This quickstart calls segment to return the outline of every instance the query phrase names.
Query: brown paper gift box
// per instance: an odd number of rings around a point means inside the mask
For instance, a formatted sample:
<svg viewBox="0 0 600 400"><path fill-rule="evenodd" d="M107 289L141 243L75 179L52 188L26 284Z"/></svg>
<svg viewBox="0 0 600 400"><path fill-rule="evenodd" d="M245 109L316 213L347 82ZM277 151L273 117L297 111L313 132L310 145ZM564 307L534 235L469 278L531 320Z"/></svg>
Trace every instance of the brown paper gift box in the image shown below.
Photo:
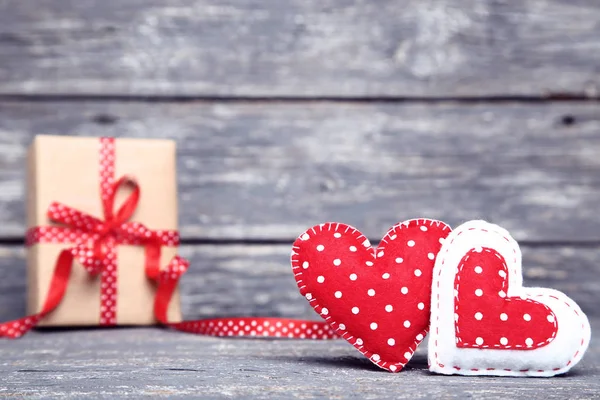
<svg viewBox="0 0 600 400"><path fill-rule="evenodd" d="M50 136L36 136L29 150L28 158L27 207L27 228L38 226L53 226L46 214L50 204L56 201L75 208L103 220L99 175L100 161L99 148L99 138ZM137 208L130 221L140 222L152 230L177 230L176 147L174 141L151 139L115 139L115 180L124 175L133 176L141 187L141 196ZM153 313L155 286L145 275L145 255L143 246L117 245L117 325L150 325L156 323ZM79 263L75 260L66 293L60 305L40 322L39 326L83 326L98 325L100 318L100 277L91 277ZM46 298L57 257L62 249L69 248L74 244L37 243L27 249L28 286L28 312L32 314L40 311ZM179 322L181 318L179 295L176 291L170 304L168 314L170 322ZM177 251L175 247L162 246L160 268L164 268ZM118 206L128 194L126 190L120 190L115 201Z"/></svg>

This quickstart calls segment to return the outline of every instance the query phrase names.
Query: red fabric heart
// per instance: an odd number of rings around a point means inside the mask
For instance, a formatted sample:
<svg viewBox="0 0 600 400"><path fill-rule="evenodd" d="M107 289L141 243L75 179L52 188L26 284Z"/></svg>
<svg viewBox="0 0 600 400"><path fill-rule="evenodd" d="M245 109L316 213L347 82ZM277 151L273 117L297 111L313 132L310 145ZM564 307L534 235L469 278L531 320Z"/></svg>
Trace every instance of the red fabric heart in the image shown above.
<svg viewBox="0 0 600 400"><path fill-rule="evenodd" d="M425 219L406 221L391 228L376 249L372 247L368 239L353 227L338 223L328 223L315 226L300 236L294 244L292 256L292 267L300 292L320 315L346 340L378 366L393 372L399 372L408 361L428 331L432 275L435 258L445 237L451 232L450 227L443 222Z"/></svg>
<svg viewBox="0 0 600 400"><path fill-rule="evenodd" d="M532 350L546 345L554 339L558 331L557 318L548 306L528 298L514 297L507 297L509 270L503 257L495 249L485 248L469 251L462 259L455 277L455 318L456 346L462 348L483 348Z"/></svg>

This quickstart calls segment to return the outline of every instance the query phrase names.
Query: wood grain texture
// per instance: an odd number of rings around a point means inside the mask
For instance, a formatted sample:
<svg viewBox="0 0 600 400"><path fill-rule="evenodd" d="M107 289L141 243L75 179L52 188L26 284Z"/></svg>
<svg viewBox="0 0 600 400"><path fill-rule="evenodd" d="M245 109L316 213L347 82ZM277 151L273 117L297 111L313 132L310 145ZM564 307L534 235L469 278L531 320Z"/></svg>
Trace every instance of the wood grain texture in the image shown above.
<svg viewBox="0 0 600 400"><path fill-rule="evenodd" d="M441 219L455 226L469 219L485 219L507 228L518 240L535 241L599 242L600 213L596 212L600 193L600 104L572 102L562 103L442 103L264 102L193 102L169 103L104 102L0 102L0 237L22 237L24 230L24 150L35 134L48 134L174 138L178 144L178 163L180 226L184 239L246 239L291 241L310 226L327 221L338 221L354 225L375 241L392 225L407 218L426 217Z"/></svg>
<svg viewBox="0 0 600 400"><path fill-rule="evenodd" d="M427 370L426 346L421 345L402 373L393 374L380 370L344 341L250 340L209 338L151 328L134 329L34 332L16 341L0 340L0 398L63 398L67 399L90 398L145 398L152 396L169 398L302 399L324 399L341 398L364 399L388 398L425 399L495 399L499 398L556 399L593 399L600 393L600 344L594 340L582 361L567 376L545 379L519 378L467 377L431 375ZM600 329L600 320L591 320L593 329Z"/></svg>
<svg viewBox="0 0 600 400"><path fill-rule="evenodd" d="M124 2L119 0L47 0L39 1L5 0L0 3L0 94L83 95L221 96L264 97L410 97L539 96L564 95L597 97L600 86L600 25L600 5L592 0L536 0L517 2L489 0L466 0L420 1L382 0L375 2L351 0L263 0L259 1L211 0L137 0Z"/></svg>
<svg viewBox="0 0 600 400"><path fill-rule="evenodd" d="M191 267L181 282L182 311L186 319L226 316L275 316L319 319L307 302L300 295L292 275L289 261L291 246L283 245L200 245L201 246L182 246L180 254L191 260ZM597 306L600 300L600 249L596 247L526 247L522 248L524 256L524 278L526 286L550 287L564 292L575 300L587 314L600 317L600 311ZM25 270L24 251L20 247L0 247L0 321L22 317L25 312Z"/></svg>

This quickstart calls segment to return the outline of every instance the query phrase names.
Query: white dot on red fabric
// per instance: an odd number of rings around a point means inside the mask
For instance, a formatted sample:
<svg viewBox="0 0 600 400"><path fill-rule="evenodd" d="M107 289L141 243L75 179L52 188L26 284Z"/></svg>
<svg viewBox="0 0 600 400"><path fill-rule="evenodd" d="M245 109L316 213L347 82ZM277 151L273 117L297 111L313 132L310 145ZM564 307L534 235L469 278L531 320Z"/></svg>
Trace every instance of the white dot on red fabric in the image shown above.
<svg viewBox="0 0 600 400"><path fill-rule="evenodd" d="M302 265L303 268L306 269L309 267L309 263L308 261L304 261Z"/></svg>
<svg viewBox="0 0 600 400"><path fill-rule="evenodd" d="M365 239L362 244L363 244L364 247L370 247L371 245L370 241L367 239Z"/></svg>
<svg viewBox="0 0 600 400"><path fill-rule="evenodd" d="M478 274L481 274L483 270L481 266L477 266L474 268L474 272Z"/></svg>
<svg viewBox="0 0 600 400"><path fill-rule="evenodd" d="M501 291L498 292L499 297L504 298L506 297L506 293L505 292L501 290Z"/></svg>
<svg viewBox="0 0 600 400"><path fill-rule="evenodd" d="M355 273L351 273L353 274L350 274L349 279L353 281L356 281L357 279L357 275Z"/></svg>
<svg viewBox="0 0 600 400"><path fill-rule="evenodd" d="M394 346L395 344L395 339L391 338L389 338L387 342L389 346Z"/></svg>
<svg viewBox="0 0 600 400"><path fill-rule="evenodd" d="M341 260L339 259L334 259L333 264L336 266L340 266L341 264Z"/></svg>
<svg viewBox="0 0 600 400"><path fill-rule="evenodd" d="M395 372L397 369L398 368L394 365L390 365L389 369L391 370L389 371Z"/></svg>
<svg viewBox="0 0 600 400"><path fill-rule="evenodd" d="M355 306L356 307L353 307L351 311L352 311L352 313L356 315L357 314L358 314L360 310L359 309L359 308Z"/></svg>
<svg viewBox="0 0 600 400"><path fill-rule="evenodd" d="M335 297L339 299L340 298L342 297L342 292L340 291L336 291L334 294Z"/></svg>
<svg viewBox="0 0 600 400"><path fill-rule="evenodd" d="M508 343L508 339L505 337L501 337L500 340L500 344L505 345L509 344Z"/></svg>
<svg viewBox="0 0 600 400"><path fill-rule="evenodd" d="M395 235L391 235L390 238L390 240L395 240L397 237L397 235L393 234Z"/></svg>
<svg viewBox="0 0 600 400"><path fill-rule="evenodd" d="M395 259L395 262L399 264L403 262L403 258L401 258L399 257Z"/></svg>
<svg viewBox="0 0 600 400"><path fill-rule="evenodd" d="M420 230L423 231L427 231L428 229L426 226L422 225L421 227L420 225Z"/></svg>
<svg viewBox="0 0 600 400"><path fill-rule="evenodd" d="M329 310L326 308L322 308L321 310L321 314L323 315L327 315L329 314Z"/></svg>
<svg viewBox="0 0 600 400"><path fill-rule="evenodd" d="M338 232L337 232L332 235L336 238L341 238L342 234Z"/></svg>
<svg viewBox="0 0 600 400"><path fill-rule="evenodd" d="M474 316L476 320L482 320L483 316L484 315L480 312L476 312Z"/></svg>
<svg viewBox="0 0 600 400"><path fill-rule="evenodd" d="M350 246L349 249L351 252L356 252L357 250L358 249L354 246Z"/></svg>
<svg viewBox="0 0 600 400"><path fill-rule="evenodd" d="M321 244L316 247L317 251L321 251L320 252L324 250L325 246L324 248L324 245Z"/></svg>
<svg viewBox="0 0 600 400"><path fill-rule="evenodd" d="M416 337L417 340L422 340L424 337L420 332Z"/></svg>
<svg viewBox="0 0 600 400"><path fill-rule="evenodd" d="M532 346L533 344L533 340L531 338L527 338L525 341L525 344L528 346Z"/></svg>
<svg viewBox="0 0 600 400"><path fill-rule="evenodd" d="M371 358L375 361L376 361L376 362L380 360L380 356L377 354L373 354Z"/></svg>
<svg viewBox="0 0 600 400"><path fill-rule="evenodd" d="M388 279L390 276L390 274L388 273L384 273L382 276L383 279Z"/></svg>
<svg viewBox="0 0 600 400"><path fill-rule="evenodd" d="M345 330L346 328L345 324L339 324L338 327L340 330Z"/></svg>
<svg viewBox="0 0 600 400"><path fill-rule="evenodd" d="M384 256L384 252L383 251L379 251L381 252L378 252L377 257L378 257L380 258Z"/></svg>
<svg viewBox="0 0 600 400"><path fill-rule="evenodd" d="M417 306L419 310L423 310L425 306L424 307L424 303L420 302Z"/></svg>
<svg viewBox="0 0 600 400"><path fill-rule="evenodd" d="M434 260L435 256L434 253L428 253L428 259L430 260Z"/></svg>
<svg viewBox="0 0 600 400"><path fill-rule="evenodd" d="M361 338L357 338L355 343L358 345L363 345L363 340Z"/></svg>
<svg viewBox="0 0 600 400"><path fill-rule="evenodd" d="M479 297L481 297L483 294L483 290L481 289L476 289L475 291L475 295Z"/></svg>
<svg viewBox="0 0 600 400"><path fill-rule="evenodd" d="M408 288L406 287L402 287L401 289L401 293L403 294L407 294L408 292Z"/></svg>
<svg viewBox="0 0 600 400"><path fill-rule="evenodd" d="M392 312L393 310L393 306L388 304L388 305L385 306L385 311L388 312Z"/></svg>
<svg viewBox="0 0 600 400"><path fill-rule="evenodd" d="M499 274L500 277L505 278L506 276L506 272L503 270L499 270L498 274Z"/></svg>
<svg viewBox="0 0 600 400"><path fill-rule="evenodd" d="M403 324L405 328L409 328L411 326L411 322L409 320L405 320Z"/></svg>
<svg viewBox="0 0 600 400"><path fill-rule="evenodd" d="M408 246L410 247L414 247L415 245L415 241L413 240L409 240L407 243Z"/></svg>
<svg viewBox="0 0 600 400"><path fill-rule="evenodd" d="M419 269L415 269L414 274L415 276L420 277L422 275L422 271Z"/></svg>
<svg viewBox="0 0 600 400"><path fill-rule="evenodd" d="M508 319L508 315L506 313L502 313L500 314L500 318L502 321L506 321Z"/></svg>
<svg viewBox="0 0 600 400"><path fill-rule="evenodd" d="M323 283L325 280L324 276L318 276L317 278L317 282L319 283Z"/></svg>
<svg viewBox="0 0 600 400"><path fill-rule="evenodd" d="M306 299L308 300L312 300L312 298L313 298L311 293L307 293L305 296Z"/></svg>
<svg viewBox="0 0 600 400"><path fill-rule="evenodd" d="M378 328L378 324L376 322L372 322L370 325L370 329L372 330L376 330Z"/></svg>
<svg viewBox="0 0 600 400"><path fill-rule="evenodd" d="M548 315L547 318L548 322L553 323L554 323L555 319L553 315Z"/></svg>
<svg viewBox="0 0 600 400"><path fill-rule="evenodd" d="M479 337L477 337L475 341L477 345L482 345L484 342L483 338Z"/></svg>
<svg viewBox="0 0 600 400"><path fill-rule="evenodd" d="M528 314L524 314L523 317L524 320L527 321L531 321L531 316Z"/></svg>
<svg viewBox="0 0 600 400"><path fill-rule="evenodd" d="M409 352L405 352L404 354L404 358L407 360L409 360L411 357L413 355Z"/></svg>
<svg viewBox="0 0 600 400"><path fill-rule="evenodd" d="M373 289L369 289L367 292L368 296L372 297L375 296L375 290Z"/></svg>
<svg viewBox="0 0 600 400"><path fill-rule="evenodd" d="M372 266L374 265L373 262L369 261L366 261L365 265L366 263L366 265L371 267Z"/></svg>

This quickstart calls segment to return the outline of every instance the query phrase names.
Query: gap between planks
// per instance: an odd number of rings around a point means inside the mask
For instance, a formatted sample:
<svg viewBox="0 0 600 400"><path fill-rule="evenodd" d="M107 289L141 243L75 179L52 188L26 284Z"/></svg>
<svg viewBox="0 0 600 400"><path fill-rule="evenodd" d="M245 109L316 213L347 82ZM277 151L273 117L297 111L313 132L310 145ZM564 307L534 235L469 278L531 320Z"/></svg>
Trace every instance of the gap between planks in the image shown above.
<svg viewBox="0 0 600 400"><path fill-rule="evenodd" d="M493 104L514 102L529 103L587 102L592 103L600 103L600 97L596 96L576 95L569 93L550 93L539 96L457 96L453 97L447 96L432 97L418 96L293 96L224 96L215 95L205 96L183 95L129 95L65 94L9 94L0 94L0 101L25 102L52 102L75 101L98 102L129 102L152 103L209 103L213 102L234 103L250 103L255 102L278 103L306 103L319 102L342 103L371 103L375 102L388 103L408 103L433 104L449 102L466 104L473 103L493 103Z"/></svg>

